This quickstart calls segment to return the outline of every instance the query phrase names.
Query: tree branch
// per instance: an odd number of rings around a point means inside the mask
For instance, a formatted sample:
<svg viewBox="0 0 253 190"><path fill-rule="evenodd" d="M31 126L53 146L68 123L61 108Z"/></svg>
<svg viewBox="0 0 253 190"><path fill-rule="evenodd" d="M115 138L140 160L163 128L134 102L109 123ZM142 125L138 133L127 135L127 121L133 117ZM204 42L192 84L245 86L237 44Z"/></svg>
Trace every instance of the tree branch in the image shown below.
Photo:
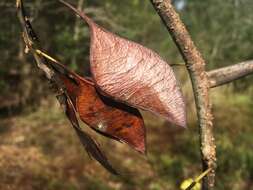
<svg viewBox="0 0 253 190"><path fill-rule="evenodd" d="M173 7L170 0L150 0L157 12L160 16L182 55L185 62L189 73L191 78L195 99L199 125L202 161L203 165L203 170L206 170L208 168L212 168L212 171L204 179L202 185L202 189L212 189L214 185L215 177L216 157L215 146L215 142L213 132L212 116L211 109L211 105L209 101L209 82L207 74L205 70L205 62L200 53L197 49L190 37L188 32Z"/></svg>
<svg viewBox="0 0 253 190"><path fill-rule="evenodd" d="M239 63L234 65L212 70L207 73L210 81L210 88L212 88L223 85L228 83L246 76L250 74L253 74L253 60L249 60L251 61L247 61Z"/></svg>

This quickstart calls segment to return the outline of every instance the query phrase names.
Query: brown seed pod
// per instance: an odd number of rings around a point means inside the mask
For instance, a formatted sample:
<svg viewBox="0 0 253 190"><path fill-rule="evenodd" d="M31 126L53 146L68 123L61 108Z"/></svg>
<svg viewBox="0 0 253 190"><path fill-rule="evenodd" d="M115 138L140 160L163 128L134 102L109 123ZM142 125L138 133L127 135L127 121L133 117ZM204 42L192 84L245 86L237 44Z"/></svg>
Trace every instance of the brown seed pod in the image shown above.
<svg viewBox="0 0 253 190"><path fill-rule="evenodd" d="M97 132L112 139L127 143L129 145L139 152L145 153L146 149L145 130L143 118L138 110L122 103L117 102L110 98L104 96L99 93L96 89L94 84L91 79L86 79L73 72L69 71L63 64L51 64L55 70L66 88L66 92L71 100L81 120Z"/></svg>
<svg viewBox="0 0 253 190"><path fill-rule="evenodd" d="M89 25L91 36L90 59L92 73L94 81L101 92L105 95L134 107L149 111L162 116L176 125L186 127L186 113L184 100L173 71L171 67L155 52L141 45L118 36L99 26L83 13L77 10L66 2L60 1L70 8L84 20Z"/></svg>

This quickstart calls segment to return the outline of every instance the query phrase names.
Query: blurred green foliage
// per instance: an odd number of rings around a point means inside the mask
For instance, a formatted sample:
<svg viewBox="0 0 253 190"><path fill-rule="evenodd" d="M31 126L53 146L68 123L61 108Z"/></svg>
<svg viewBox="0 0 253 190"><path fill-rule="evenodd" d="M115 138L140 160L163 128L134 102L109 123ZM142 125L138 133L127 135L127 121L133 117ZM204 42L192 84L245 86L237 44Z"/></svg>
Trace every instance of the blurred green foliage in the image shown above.
<svg viewBox="0 0 253 190"><path fill-rule="evenodd" d="M44 76L36 67L30 55L25 55L21 35L21 29L16 17L14 2L6 0L2 0L0 4L1 12L0 27L0 133L0 189L51 189L63 189L72 190L76 189L101 190L119 189L123 190L148 189L152 190L179 189L181 183L187 179L197 176L201 173L201 164L199 148L198 132L189 82L181 81L185 93L188 106L188 116L189 130L178 129L156 117L144 114L147 127L148 139L148 157L144 158L136 154L126 146L99 138L105 153L109 155L115 166L131 174L120 178L111 176L84 154L78 140L66 121L60 109L56 105ZM194 41L205 57L208 69L212 69L237 63L243 61L253 59L253 5L252 0L229 0L225 1L215 0L174 0L173 2L187 27ZM215 132L217 144L217 189L249 190L253 188L253 136L253 89L252 85L253 77L249 76L223 87L212 90ZM149 1L135 0L103 0L84 0L84 11L101 25L118 34L140 43L155 50L170 63L183 63L181 56ZM25 4L43 46L50 54L66 63L70 68L83 75L89 75L89 34L87 26L57 1L25 0ZM184 68L177 68L178 78L186 79L187 75ZM78 0L71 2L77 4ZM18 110L18 115L13 114Z"/></svg>

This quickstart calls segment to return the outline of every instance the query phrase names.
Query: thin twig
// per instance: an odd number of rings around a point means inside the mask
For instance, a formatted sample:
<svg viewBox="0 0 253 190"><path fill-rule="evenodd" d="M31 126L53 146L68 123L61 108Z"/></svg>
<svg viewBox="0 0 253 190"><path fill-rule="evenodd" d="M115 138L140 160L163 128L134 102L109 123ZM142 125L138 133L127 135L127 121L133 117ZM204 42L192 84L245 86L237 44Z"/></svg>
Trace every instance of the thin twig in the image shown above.
<svg viewBox="0 0 253 190"><path fill-rule="evenodd" d="M199 124L200 137L202 161L203 165L203 171L208 168L212 168L212 171L204 179L202 185L202 189L209 189L213 188L215 180L216 155L215 148L215 142L213 132L213 125L212 120L211 105L209 101L209 82L207 74L205 70L205 62L200 53L197 49L192 40L189 34L181 20L179 16L172 5L170 0L150 0L157 12L160 16L172 37L184 59L187 68L191 78L194 93Z"/></svg>
<svg viewBox="0 0 253 190"><path fill-rule="evenodd" d="M212 88L223 85L241 78L253 73L253 60L249 60L251 61L247 61L243 62L233 65L217 69L213 70L212 70L207 73L210 81L210 87Z"/></svg>
<svg viewBox="0 0 253 190"><path fill-rule="evenodd" d="M193 181L185 190L191 190L198 182L199 184L200 179L201 181L202 179L203 178L213 169L209 168L207 170L202 173L195 179Z"/></svg>

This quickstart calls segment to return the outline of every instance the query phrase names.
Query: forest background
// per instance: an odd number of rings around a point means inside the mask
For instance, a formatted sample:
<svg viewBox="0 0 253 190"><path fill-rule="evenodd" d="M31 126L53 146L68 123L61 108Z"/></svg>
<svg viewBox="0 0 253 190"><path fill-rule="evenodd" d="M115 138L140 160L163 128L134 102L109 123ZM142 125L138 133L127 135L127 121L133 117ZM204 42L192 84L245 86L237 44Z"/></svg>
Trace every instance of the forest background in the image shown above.
<svg viewBox="0 0 253 190"><path fill-rule="evenodd" d="M199 148L199 140L194 101L188 75L185 66L173 66L182 87L187 104L188 122L188 129L180 129L153 115L143 112L147 129L147 143L148 153L146 157L140 155L125 145L98 136L85 127L99 142L103 150L109 157L114 166L124 173L131 174L126 177L118 178L109 174L99 165L88 157L75 135L56 100L48 82L43 74L37 67L31 56L24 53L24 45L21 36L21 28L16 15L15 1L1 0L0 5L0 142L0 189L47 189L51 190L62 189L72 190L79 189L95 190L99 189L104 190L118 189L127 190L147 189L151 190L178 189L183 181L201 174L201 162ZM196 45L202 53L207 63L209 70L253 59L253 2L249 0L229 0L225 1L213 0L174 0L173 3L190 33ZM222 87L212 89L211 96L214 103L213 107L218 166L216 176L216 189L248 190L253 188L253 93L253 76L249 76ZM149 1L135 0L103 0L73 0L72 3L78 5L98 23L111 31L140 43L156 51L171 64L184 64L181 56L172 40L168 38L166 30ZM47 52L60 60L73 70L82 75L89 75L89 34L87 26L57 1L27 0L25 3L35 29L41 40L42 45Z"/></svg>

